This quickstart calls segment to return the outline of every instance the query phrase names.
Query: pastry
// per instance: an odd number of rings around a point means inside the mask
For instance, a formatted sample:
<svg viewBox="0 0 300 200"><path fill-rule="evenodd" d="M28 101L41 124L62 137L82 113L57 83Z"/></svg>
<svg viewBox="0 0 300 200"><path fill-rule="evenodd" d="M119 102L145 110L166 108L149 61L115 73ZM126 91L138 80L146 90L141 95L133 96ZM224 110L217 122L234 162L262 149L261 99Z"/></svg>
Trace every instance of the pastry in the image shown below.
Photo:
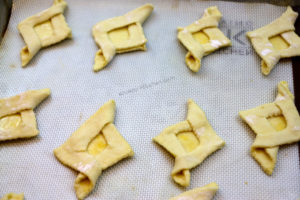
<svg viewBox="0 0 300 200"><path fill-rule="evenodd" d="M71 38L71 30L68 26L63 15L64 10L67 6L67 3L63 0L54 0L54 4L50 8L43 11L33 16L27 18L18 24L18 29L20 33L24 39L26 46L22 48L21 52L21 56L22 66L25 67L33 57L42 47L46 47L57 43L67 38Z"/></svg>
<svg viewBox="0 0 300 200"><path fill-rule="evenodd" d="M38 135L39 131L38 132L37 125L35 115L33 109L37 106L46 98L50 95L50 89L42 89L40 90L33 90L27 91L23 93L12 97L0 99L0 141L9 140L20 138L25 138L32 137Z"/></svg>
<svg viewBox="0 0 300 200"><path fill-rule="evenodd" d="M24 194L23 193L19 194L11 193L9 193L7 194L0 199L1 200L23 200L24 198Z"/></svg>
<svg viewBox="0 0 300 200"><path fill-rule="evenodd" d="M251 42L254 48L257 53L262 59L261 66L261 70L264 75L268 75L280 59L289 57L298 56L300 55L300 40L299 36L295 33L295 29L294 24L297 18L298 13L293 11L291 7L288 7L287 9L280 17L269 24L253 31L246 33Z"/></svg>
<svg viewBox="0 0 300 200"><path fill-rule="evenodd" d="M188 102L188 107L187 120L180 122L165 129L157 136L153 140L166 149L170 153L175 157L175 165L172 171L171 176L175 182L182 186L188 186L190 183L190 170L198 165L203 162L204 159L217 150L223 147L225 143L215 132L209 123L203 111L196 105L194 101L190 99Z"/></svg>
<svg viewBox="0 0 300 200"><path fill-rule="evenodd" d="M96 53L94 66L93 68L95 72L100 70L104 68L112 59L116 53L121 53L139 50L146 51L146 43L147 41L144 35L142 27L143 22L145 21L152 12L153 8L152 4L147 4L127 13L123 16L116 17L105 20L98 23L94 26L92 30L93 36L97 44L101 49Z"/></svg>
<svg viewBox="0 0 300 200"><path fill-rule="evenodd" d="M217 184L213 182L213 183L208 184L203 187L201 187L190 190L183 193L178 196L174 197L168 200L212 200L214 196L218 189L218 185Z"/></svg>
<svg viewBox="0 0 300 200"><path fill-rule="evenodd" d="M281 81L278 85L278 94L276 99L274 102L262 105L252 109L239 112L240 117L247 123L256 134L255 140L251 147L251 154L255 160L259 163L266 174L271 175L274 169L276 163L277 155L278 150L280 145L292 143L300 141L300 118L297 110L295 106L293 101L294 97L290 91L289 91L287 82Z"/></svg>
<svg viewBox="0 0 300 200"><path fill-rule="evenodd" d="M222 33L218 27L218 24L222 16L221 12L215 7L210 7L205 10L202 18L187 26L183 28L181 27L178 28L178 34L177 36L179 40L185 47L188 51L185 57L186 65L194 72L198 72L200 68L201 64L201 58L222 47L231 46L231 41Z"/></svg>
<svg viewBox="0 0 300 200"><path fill-rule="evenodd" d="M54 151L56 158L63 164L73 169L79 173L75 181L74 188L78 199L84 199L93 189L99 176L101 175L102 171L115 164L121 160L134 154L130 146L117 130L114 124L115 108L115 102L112 100L104 104L98 111L82 124L80 128L75 131L66 142L56 149Z"/></svg>

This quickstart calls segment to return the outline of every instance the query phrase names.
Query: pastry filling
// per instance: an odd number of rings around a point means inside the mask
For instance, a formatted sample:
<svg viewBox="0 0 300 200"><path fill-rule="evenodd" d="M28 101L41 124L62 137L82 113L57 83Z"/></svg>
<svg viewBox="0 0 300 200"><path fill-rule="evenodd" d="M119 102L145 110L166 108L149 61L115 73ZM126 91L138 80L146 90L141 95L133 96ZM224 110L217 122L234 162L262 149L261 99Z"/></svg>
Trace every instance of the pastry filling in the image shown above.
<svg viewBox="0 0 300 200"><path fill-rule="evenodd" d="M267 118L269 122L276 131L280 131L286 128L287 124L285 119L282 115L280 116L275 116L268 118Z"/></svg>
<svg viewBox="0 0 300 200"><path fill-rule="evenodd" d="M130 35L128 30L128 26L124 27L112 30L113 31L108 32L108 35L113 44L119 44L119 43L124 41L129 40Z"/></svg>
<svg viewBox="0 0 300 200"><path fill-rule="evenodd" d="M197 148L197 147L200 143L199 140L196 135L192 132L183 132L178 134L177 133L177 138L178 138L181 144L187 152L190 152Z"/></svg>
<svg viewBox="0 0 300 200"><path fill-rule="evenodd" d="M20 114L13 114L15 115L11 115L0 118L0 129L11 129L16 128L20 124L22 120Z"/></svg>
<svg viewBox="0 0 300 200"><path fill-rule="evenodd" d="M92 140L88 146L88 153L92 155L96 155L100 153L106 148L107 144L107 142L105 138L101 132L99 135L98 135Z"/></svg>
<svg viewBox="0 0 300 200"><path fill-rule="evenodd" d="M209 43L209 39L210 40L207 34L202 31L198 31L200 32L193 33L193 38L201 44L204 44Z"/></svg>
<svg viewBox="0 0 300 200"><path fill-rule="evenodd" d="M34 29L38 36L39 36L40 40L46 40L51 37L53 36L54 32L54 30L52 24L50 20L49 20L47 21L46 21L42 23L35 26Z"/></svg>
<svg viewBox="0 0 300 200"><path fill-rule="evenodd" d="M288 42L280 35L275 35L277 36L274 36L270 38L269 39L269 40L273 46L276 50L281 50L286 49L290 46Z"/></svg>

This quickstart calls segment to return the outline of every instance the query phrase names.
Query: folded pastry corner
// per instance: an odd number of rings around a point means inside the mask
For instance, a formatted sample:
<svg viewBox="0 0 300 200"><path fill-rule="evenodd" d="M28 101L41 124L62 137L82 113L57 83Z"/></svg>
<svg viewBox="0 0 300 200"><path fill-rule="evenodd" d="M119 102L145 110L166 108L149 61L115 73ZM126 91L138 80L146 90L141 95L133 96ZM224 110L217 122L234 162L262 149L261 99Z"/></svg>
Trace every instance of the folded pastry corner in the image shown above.
<svg viewBox="0 0 300 200"><path fill-rule="evenodd" d="M296 11L295 13L289 5L287 10L278 18L269 24L262 27L253 31L247 32L247 35L251 42L254 48L257 53L262 59L261 66L261 70L264 75L268 75L281 58L286 58L300 55L300 37L295 33L295 29L294 24L297 18L298 14Z"/></svg>
<svg viewBox="0 0 300 200"><path fill-rule="evenodd" d="M149 4L146 4L129 12L122 16L111 18L100 22L93 26L92 32L94 37L95 41L100 48L95 56L95 62L93 68L95 72L96 72L104 68L112 59L116 53L121 53L139 50L146 51L146 44L147 40L144 35L142 25L145 20L149 17L153 10L153 5Z"/></svg>
<svg viewBox="0 0 300 200"><path fill-rule="evenodd" d="M175 157L175 164L173 169L171 175L174 181L178 184L185 187L190 184L190 170L203 162L203 160L217 150L223 147L225 143L215 132L209 123L203 111L199 107L193 100L189 99L188 102L188 108L187 119L179 123L166 128L160 134L153 138L153 140L167 150L171 154Z"/></svg>
<svg viewBox="0 0 300 200"><path fill-rule="evenodd" d="M33 57L41 48L49 46L57 43L63 40L72 36L71 30L67 24L63 15L64 10L67 6L67 3L63 0L54 0L53 5L49 8L37 14L27 18L18 24L18 29L23 38L25 42L26 46L21 49L21 55L22 67L25 67Z"/></svg>
<svg viewBox="0 0 300 200"><path fill-rule="evenodd" d="M218 185L216 183L212 182L212 183L206 185L202 187L196 188L193 189L185 192L177 196L170 199L168 200L212 200L214 196L218 189Z"/></svg>
<svg viewBox="0 0 300 200"><path fill-rule="evenodd" d="M73 169L79 173L75 181L74 188L78 199L84 199L93 189L99 176L101 175L102 171L123 159L132 156L134 154L132 149L125 139L121 135L114 125L115 107L115 102L112 99L102 106L99 110L80 126L80 128L75 131L66 142L56 149L54 150L54 154L61 163Z"/></svg>
<svg viewBox="0 0 300 200"><path fill-rule="evenodd" d="M251 147L251 154L255 160L259 163L263 170L266 174L271 175L275 167L277 158L277 153L280 145L292 143L300 141L300 117L296 108L293 101L294 97L290 91L289 91L287 82L281 81L278 85L278 93L275 101L274 102L262 105L255 108L239 112L240 117L248 124L255 133L256 137L254 142Z"/></svg>
<svg viewBox="0 0 300 200"><path fill-rule="evenodd" d="M177 37L179 41L183 44L188 51L185 57L186 63L190 70L194 72L198 72L201 66L201 61L202 57L207 55L217 50L222 47L231 46L231 41L222 33L218 27L218 24L222 16L221 12L220 12L216 6L214 6L206 9L202 18L187 26L183 28L181 27L178 28L178 33Z"/></svg>
<svg viewBox="0 0 300 200"><path fill-rule="evenodd" d="M30 90L15 96L7 98L0 99L0 141L32 137L38 135L39 133L37 126L35 115L33 110L37 106L45 99L50 95L50 89L42 89L38 90Z"/></svg>
<svg viewBox="0 0 300 200"><path fill-rule="evenodd" d="M9 193L7 194L0 199L1 200L24 200L24 194L23 193L19 194L13 193Z"/></svg>

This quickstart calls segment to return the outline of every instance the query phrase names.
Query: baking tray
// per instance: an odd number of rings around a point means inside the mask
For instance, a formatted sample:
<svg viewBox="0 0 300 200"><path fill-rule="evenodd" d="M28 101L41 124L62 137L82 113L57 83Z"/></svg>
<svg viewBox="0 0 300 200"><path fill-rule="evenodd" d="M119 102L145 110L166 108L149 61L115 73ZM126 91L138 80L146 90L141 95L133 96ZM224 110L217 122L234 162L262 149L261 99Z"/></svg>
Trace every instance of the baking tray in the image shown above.
<svg viewBox="0 0 300 200"><path fill-rule="evenodd" d="M9 20L11 12L12 5L12 1L10 0L0 0L0 43L1 45L1 41L5 33Z"/></svg>
<svg viewBox="0 0 300 200"><path fill-rule="evenodd" d="M250 155L250 147L254 139L254 134L238 116L238 111L251 108L275 100L276 86L279 81L286 80L293 92L293 76L292 65L289 59L280 62L268 77L263 76L260 71L260 59L253 50L244 33L269 23L285 11L285 7L267 4L226 2L220 1L154 1L119 0L103 1L91 0L87 1L73 0L68 1L69 6L65 13L66 19L73 32L73 39L41 50L24 70L21 66L19 52L24 43L16 27L20 21L49 7L52 2L35 0L18 0L13 3L12 17L0 48L0 85L1 97L8 97L30 89L36 89L48 87L52 90L51 96L36 109L36 114L40 135L31 139L0 142L0 196L10 192L24 192L26 199L76 199L73 187L76 173L58 162L53 155L53 150L60 145L90 116L104 103L110 99L115 99L117 106L115 125L136 153L134 157L123 161L104 171L100 177L94 190L87 199L106 199L138 200L167 199L189 189L202 186L213 181L217 182L220 188L214 199L251 199L294 200L300 197L299 161L297 145L287 145L280 148L277 165L272 176L266 176ZM226 146L209 157L199 166L192 170L191 186L185 189L177 186L172 180L170 176L174 160L169 154L150 140L166 127L185 119L186 111L186 100L191 97L205 112L214 129L226 142ZM93 58L98 49L91 35L91 27L99 21L125 13L145 3L152 3L156 9L142 27L148 40L146 53L141 51L117 55L105 69L97 73L92 72ZM204 9L217 4L224 16L219 28L232 39L233 47L225 48L204 58L199 73L190 72L183 61L187 50L176 40L176 27L186 26L202 16ZM296 101L300 99L296 92ZM296 65L299 59L295 59Z"/></svg>

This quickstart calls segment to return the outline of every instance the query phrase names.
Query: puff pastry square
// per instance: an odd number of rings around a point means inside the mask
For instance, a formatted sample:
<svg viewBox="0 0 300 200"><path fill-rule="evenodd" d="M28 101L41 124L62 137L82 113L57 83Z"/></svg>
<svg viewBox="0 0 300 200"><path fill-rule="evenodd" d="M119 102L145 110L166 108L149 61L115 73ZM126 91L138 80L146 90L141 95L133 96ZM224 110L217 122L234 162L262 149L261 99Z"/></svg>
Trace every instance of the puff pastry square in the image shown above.
<svg viewBox="0 0 300 200"><path fill-rule="evenodd" d="M50 95L50 89L43 89L39 90L30 90L18 95L12 97L0 99L0 141L9 140L20 138L25 138L32 137L38 135L39 131L38 132L37 125L35 115L33 109L37 106L46 98Z"/></svg>
<svg viewBox="0 0 300 200"><path fill-rule="evenodd" d="M115 164L121 160L134 154L130 146L118 131L114 125L115 107L115 102L112 100L106 103L93 115L77 130L72 134L68 140L54 151L56 158L63 164L73 169L79 173L75 181L74 187L76 192L77 199L84 199L93 189L100 174L107 168Z"/></svg>
<svg viewBox="0 0 300 200"><path fill-rule="evenodd" d="M175 182L182 186L188 186L190 183L190 170L198 165L203 162L204 159L217 150L223 147L225 143L215 132L209 123L203 111L198 107L193 100L189 99L188 102L188 107L187 120L180 122L165 129L157 136L153 140L166 149L170 153L175 157L175 165L172 171L171 176Z"/></svg>
<svg viewBox="0 0 300 200"><path fill-rule="evenodd" d="M278 94L276 99L274 102L262 105L252 109L239 112L240 117L247 123L256 134L255 140L251 147L251 154L256 161L260 164L264 172L270 176L273 172L277 158L277 153L280 145L292 143L300 141L300 118L297 109L294 104L294 97L290 91L289 91L287 82L281 81L278 85Z"/></svg>
<svg viewBox="0 0 300 200"><path fill-rule="evenodd" d="M190 70L194 72L198 72L200 68L201 64L201 60L203 56L205 56L222 47L231 46L231 41L222 33L218 27L218 24L222 16L221 12L215 7L210 7L205 10L202 18L187 26L183 28L181 27L178 28L178 34L177 36L179 40L185 47L188 51L185 57L186 63Z"/></svg>
<svg viewBox="0 0 300 200"><path fill-rule="evenodd" d="M95 62L93 68L95 72L100 70L104 68L112 59L116 53L121 53L139 50L146 51L146 44L147 40L144 35L142 27L143 23L153 11L153 7L151 4L147 4L127 13L123 16L116 17L105 20L98 23L94 26L92 30L93 36L96 42L100 49L95 56Z"/></svg>
<svg viewBox="0 0 300 200"><path fill-rule="evenodd" d="M218 185L217 184L213 182L213 183L208 184L202 187L197 188L187 191L183 193L178 196L174 197L168 200L212 200L214 196L218 189Z"/></svg>
<svg viewBox="0 0 300 200"><path fill-rule="evenodd" d="M268 75L281 58L291 57L300 55L300 40L299 36L295 33L295 29L294 24L297 18L298 13L293 11L291 7L288 7L287 9L280 17L269 24L253 31L246 33L251 42L254 48L257 53L262 59L261 66L261 70L264 75Z"/></svg>
<svg viewBox="0 0 300 200"><path fill-rule="evenodd" d="M22 193L20 194L10 193L8 194L7 194L0 199L1 200L23 200L24 198L24 194Z"/></svg>
<svg viewBox="0 0 300 200"><path fill-rule="evenodd" d="M21 52L21 56L22 66L25 67L33 57L42 47L46 47L57 43L67 38L71 38L71 30L68 26L63 15L64 11L68 4L63 0L54 0L54 4L50 8L43 11L33 16L27 18L18 24L18 29L24 40L26 44L26 46L22 48Z"/></svg>

